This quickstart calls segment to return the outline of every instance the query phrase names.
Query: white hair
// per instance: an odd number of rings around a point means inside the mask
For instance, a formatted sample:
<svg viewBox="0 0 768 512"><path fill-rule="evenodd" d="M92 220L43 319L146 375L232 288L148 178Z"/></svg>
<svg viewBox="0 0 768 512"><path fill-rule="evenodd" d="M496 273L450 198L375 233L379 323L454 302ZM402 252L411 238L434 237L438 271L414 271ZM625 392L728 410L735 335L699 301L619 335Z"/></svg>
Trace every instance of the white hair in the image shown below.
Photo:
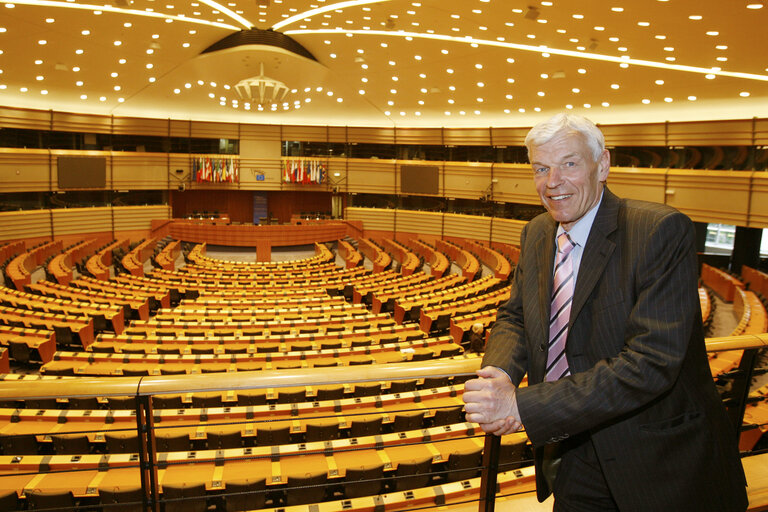
<svg viewBox="0 0 768 512"><path fill-rule="evenodd" d="M539 123L532 128L527 135L525 141L530 160L531 147L539 146L548 142L557 136L572 133L578 133L582 135L591 151L594 160L597 161L605 148L605 143L604 136L600 129L590 120L584 117L578 115L566 113L559 113L544 121Z"/></svg>

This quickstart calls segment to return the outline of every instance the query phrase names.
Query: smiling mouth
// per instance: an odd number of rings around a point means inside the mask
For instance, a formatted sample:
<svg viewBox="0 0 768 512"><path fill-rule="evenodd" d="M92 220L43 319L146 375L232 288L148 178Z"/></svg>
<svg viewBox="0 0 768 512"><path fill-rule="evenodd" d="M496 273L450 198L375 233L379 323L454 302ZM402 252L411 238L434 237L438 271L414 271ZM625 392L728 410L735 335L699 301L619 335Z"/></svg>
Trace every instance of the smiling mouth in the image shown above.
<svg viewBox="0 0 768 512"><path fill-rule="evenodd" d="M572 196L572 194L562 194L564 195L550 196L550 200L558 201L566 199Z"/></svg>

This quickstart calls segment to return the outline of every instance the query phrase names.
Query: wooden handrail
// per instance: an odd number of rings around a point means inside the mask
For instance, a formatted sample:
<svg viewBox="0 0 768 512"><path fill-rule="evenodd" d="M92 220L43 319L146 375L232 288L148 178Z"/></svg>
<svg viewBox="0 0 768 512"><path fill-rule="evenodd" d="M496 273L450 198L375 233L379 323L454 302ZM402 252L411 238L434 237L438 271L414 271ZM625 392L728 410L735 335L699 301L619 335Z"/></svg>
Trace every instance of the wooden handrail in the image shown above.
<svg viewBox="0 0 768 512"><path fill-rule="evenodd" d="M320 372L313 368L285 370L267 370L257 371L138 377L131 377L40 379L32 385L26 380L5 380L0 388L0 399L58 398L66 396L95 397L197 392L301 386L314 386L343 383L420 378L427 376L452 376L473 374L480 366L481 358L473 357L439 361L370 365L355 367L335 367L325 368ZM708 352L768 347L768 334L711 338L706 341Z"/></svg>

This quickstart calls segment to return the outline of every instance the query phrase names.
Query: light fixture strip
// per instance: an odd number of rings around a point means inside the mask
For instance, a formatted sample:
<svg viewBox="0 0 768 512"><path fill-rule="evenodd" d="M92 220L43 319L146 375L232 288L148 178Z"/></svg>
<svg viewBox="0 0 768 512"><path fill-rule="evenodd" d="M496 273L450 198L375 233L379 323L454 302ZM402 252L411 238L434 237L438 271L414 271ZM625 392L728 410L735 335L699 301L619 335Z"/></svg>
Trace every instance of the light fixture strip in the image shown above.
<svg viewBox="0 0 768 512"><path fill-rule="evenodd" d="M385 2L391 0L349 0L328 5L299 13L275 24L271 27L273 30L277 30L285 26L300 20L311 17L315 15L334 10L344 9L344 8L376 3Z"/></svg>
<svg viewBox="0 0 768 512"><path fill-rule="evenodd" d="M761 81L768 81L768 76L756 74L730 71L716 70L709 68L667 63L592 53L514 43L478 39L467 36L459 37L446 35L400 31L364 30L314 29L315 30L307 29L303 30L291 30L283 32L287 35L320 34L345 34L386 36L403 38L408 37L490 46L540 53L546 53L584 59L617 63L702 74L708 74Z"/></svg>
<svg viewBox="0 0 768 512"><path fill-rule="evenodd" d="M233 19L243 25L246 29L250 29L255 26L248 20L244 18L230 9L214 1L210 0L198 0L212 8L220 11Z"/></svg>
<svg viewBox="0 0 768 512"><path fill-rule="evenodd" d="M240 27L223 23L181 16L170 15L156 12L144 11L136 9L126 9L105 5L84 4L64 2L52 0L0 0L2 4L26 5L31 6L60 8L110 12L131 15L165 19L170 19L176 21L206 25L229 30L237 31L241 30Z"/></svg>

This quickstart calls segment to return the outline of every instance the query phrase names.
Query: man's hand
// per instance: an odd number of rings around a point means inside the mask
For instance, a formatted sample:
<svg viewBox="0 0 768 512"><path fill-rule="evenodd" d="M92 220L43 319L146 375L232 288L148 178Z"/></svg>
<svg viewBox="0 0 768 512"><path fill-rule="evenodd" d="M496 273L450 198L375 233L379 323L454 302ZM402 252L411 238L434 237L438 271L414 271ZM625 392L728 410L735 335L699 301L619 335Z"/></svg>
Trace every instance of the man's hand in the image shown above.
<svg viewBox="0 0 768 512"><path fill-rule="evenodd" d="M465 403L466 419L471 422L478 423L484 432L502 435L518 431L523 428L519 415L516 398L516 389L505 372L493 366L487 366L477 371L478 379L469 380L465 384L463 399Z"/></svg>

